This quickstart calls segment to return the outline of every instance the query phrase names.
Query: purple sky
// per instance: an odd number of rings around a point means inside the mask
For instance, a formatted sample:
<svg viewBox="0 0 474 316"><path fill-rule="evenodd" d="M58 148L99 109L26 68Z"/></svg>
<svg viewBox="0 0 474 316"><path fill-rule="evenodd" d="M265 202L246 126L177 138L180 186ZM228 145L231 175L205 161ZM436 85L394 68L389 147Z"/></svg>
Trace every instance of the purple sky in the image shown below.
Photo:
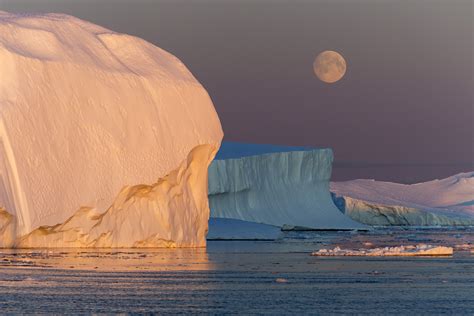
<svg viewBox="0 0 474 316"><path fill-rule="evenodd" d="M444 177L462 171L474 170L473 37L473 2L469 0L368 1L346 0L280 1L244 0L178 1L0 0L0 10L15 12L59 12L68 13L118 31L141 37L171 52L181 59L209 91L222 122L226 140L287 145L306 145L333 148L336 160L334 179L369 178L406 182L412 182ZM322 50L337 50L347 59L347 73L342 80L332 85L322 83L313 75L312 64L315 57Z"/></svg>

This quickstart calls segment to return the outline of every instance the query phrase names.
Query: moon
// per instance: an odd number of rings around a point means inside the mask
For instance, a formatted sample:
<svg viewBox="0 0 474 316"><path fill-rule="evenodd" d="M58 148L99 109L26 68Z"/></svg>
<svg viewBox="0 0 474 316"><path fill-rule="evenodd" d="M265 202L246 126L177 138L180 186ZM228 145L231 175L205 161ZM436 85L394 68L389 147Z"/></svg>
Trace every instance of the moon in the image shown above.
<svg viewBox="0 0 474 316"><path fill-rule="evenodd" d="M313 65L313 69L317 77L322 81L328 83L334 83L340 80L344 75L346 71L346 62L342 55L337 52L328 50L320 53L315 59Z"/></svg>

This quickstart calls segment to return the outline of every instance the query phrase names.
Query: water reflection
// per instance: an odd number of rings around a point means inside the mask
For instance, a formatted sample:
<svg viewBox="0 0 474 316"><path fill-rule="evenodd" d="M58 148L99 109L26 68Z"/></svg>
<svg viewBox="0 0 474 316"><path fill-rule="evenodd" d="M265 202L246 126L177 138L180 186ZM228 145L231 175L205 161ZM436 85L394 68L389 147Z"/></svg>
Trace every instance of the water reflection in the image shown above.
<svg viewBox="0 0 474 316"><path fill-rule="evenodd" d="M305 269L305 264L312 264L314 259L310 258L309 254L322 248L333 248L337 246L346 249L355 249L407 245L414 245L422 243L440 246L446 246L455 248L455 255L470 256L471 250L474 254L474 228L413 229L393 228L376 229L368 232L285 232L280 240L272 241L210 241L207 248L163 249L73 249L0 249L0 269L9 267L18 268L29 267L86 270L113 271L235 271L248 269L262 271L272 271L277 266L284 266L287 262L289 268L294 270Z"/></svg>
<svg viewBox="0 0 474 316"><path fill-rule="evenodd" d="M184 271L189 270L195 271L206 270L212 270L214 267L210 262L205 248L186 248L184 249L4 249L0 251L0 267L14 266L15 267L36 267L70 269L98 270L117 271L128 271L132 270L145 271L175 271L180 270Z"/></svg>
<svg viewBox="0 0 474 316"><path fill-rule="evenodd" d="M442 312L453 314L473 314L474 254L470 252L474 243L474 229L407 230L391 228L364 233L308 232L288 233L279 241L223 241L209 242L206 249L46 249L0 250L0 312L7 314L49 313L56 314L127 313L145 313L174 314L186 312L196 314L305 314L309 313L332 314L342 311L357 314L434 314ZM323 247L365 248L406 244L423 243L456 247L455 256L444 258L311 257L310 253ZM379 300L374 305L374 297Z"/></svg>

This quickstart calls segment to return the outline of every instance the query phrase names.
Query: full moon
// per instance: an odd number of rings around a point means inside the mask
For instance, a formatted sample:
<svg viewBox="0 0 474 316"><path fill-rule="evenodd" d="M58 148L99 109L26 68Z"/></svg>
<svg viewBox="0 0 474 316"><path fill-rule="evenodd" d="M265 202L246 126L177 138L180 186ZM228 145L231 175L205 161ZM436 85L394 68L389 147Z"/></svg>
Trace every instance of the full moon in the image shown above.
<svg viewBox="0 0 474 316"><path fill-rule="evenodd" d="M346 63L344 59L338 52L332 51L322 51L316 58L313 64L313 69L317 77L322 81L328 83L332 83L336 82L341 79L344 75L346 71Z"/></svg>

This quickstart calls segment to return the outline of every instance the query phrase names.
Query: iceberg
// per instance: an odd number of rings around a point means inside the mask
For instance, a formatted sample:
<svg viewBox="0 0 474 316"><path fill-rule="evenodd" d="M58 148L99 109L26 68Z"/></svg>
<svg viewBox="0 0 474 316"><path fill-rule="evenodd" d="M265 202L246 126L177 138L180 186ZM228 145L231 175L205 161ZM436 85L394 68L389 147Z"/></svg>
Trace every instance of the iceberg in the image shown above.
<svg viewBox="0 0 474 316"><path fill-rule="evenodd" d="M222 218L213 218L211 217L209 221L209 231L207 236L207 240L275 240L282 237L282 232L279 227L234 219Z"/></svg>
<svg viewBox="0 0 474 316"><path fill-rule="evenodd" d="M470 226L474 225L474 171L455 175L444 179L409 185L371 180L355 180L343 182L331 182L331 190L334 201L340 210L355 220L368 225L381 226Z"/></svg>
<svg viewBox="0 0 474 316"><path fill-rule="evenodd" d="M209 95L180 60L169 53L137 37L118 33L71 16L60 14L23 15L0 12L0 204L0 247L151 247L155 246L178 247L204 247L209 215L207 195L207 169L219 147L223 134L219 120Z"/></svg>
<svg viewBox="0 0 474 316"><path fill-rule="evenodd" d="M297 148L262 145L231 143L224 142L221 149L209 168L209 203L211 211L211 217L235 219L287 228L289 227L309 229L338 230L367 229L366 227L352 220L340 212L333 203L329 191L329 181L332 168L333 154L331 149Z"/></svg>

